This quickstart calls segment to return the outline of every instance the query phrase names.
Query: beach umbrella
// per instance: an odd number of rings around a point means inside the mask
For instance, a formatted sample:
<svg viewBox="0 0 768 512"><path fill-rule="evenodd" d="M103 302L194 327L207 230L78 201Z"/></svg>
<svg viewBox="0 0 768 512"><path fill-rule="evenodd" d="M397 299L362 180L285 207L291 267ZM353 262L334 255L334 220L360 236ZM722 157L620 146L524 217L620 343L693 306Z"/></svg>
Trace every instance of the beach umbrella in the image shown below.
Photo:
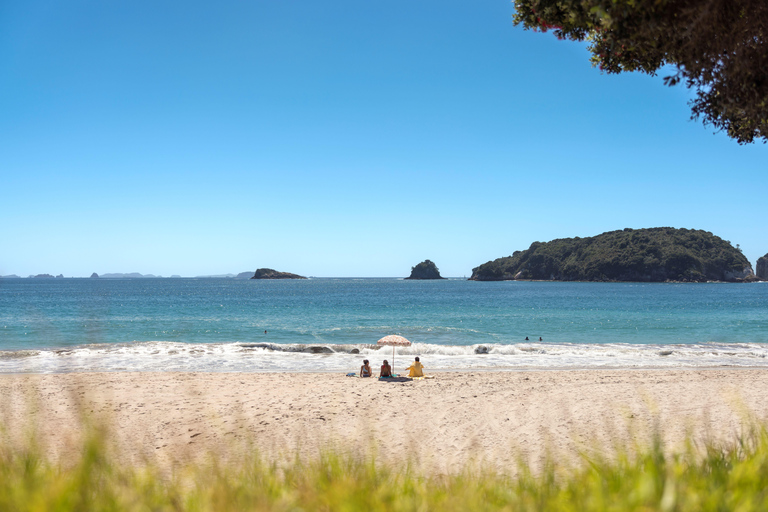
<svg viewBox="0 0 768 512"><path fill-rule="evenodd" d="M395 348L398 346L410 346L411 342L405 338L401 336L397 335L389 335L382 338L377 341L377 345L382 346L393 346L393 352L392 371L394 374L395 354Z"/></svg>

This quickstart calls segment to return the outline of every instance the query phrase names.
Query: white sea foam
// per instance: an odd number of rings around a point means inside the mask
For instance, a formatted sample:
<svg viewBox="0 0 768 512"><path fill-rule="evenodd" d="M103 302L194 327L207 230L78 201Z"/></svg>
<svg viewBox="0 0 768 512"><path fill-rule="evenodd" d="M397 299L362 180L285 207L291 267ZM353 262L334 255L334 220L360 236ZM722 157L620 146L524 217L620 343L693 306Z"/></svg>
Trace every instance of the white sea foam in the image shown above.
<svg viewBox="0 0 768 512"><path fill-rule="evenodd" d="M110 371L203 371L226 372L291 372L318 371L339 372L356 371L365 357L376 366L384 359L392 360L392 348L372 345L326 345L251 343L186 343L161 341L119 344L95 344L52 350L0 351L0 373L44 373ZM630 344L619 343L597 344L541 343L532 342L521 344L488 344L464 346L415 343L409 347L396 349L395 361L396 369L401 369L416 356L420 356L427 368L433 370L492 369L502 370L526 369L615 368L639 368L650 367L673 368L718 367L768 367L768 343L711 343L668 345Z"/></svg>

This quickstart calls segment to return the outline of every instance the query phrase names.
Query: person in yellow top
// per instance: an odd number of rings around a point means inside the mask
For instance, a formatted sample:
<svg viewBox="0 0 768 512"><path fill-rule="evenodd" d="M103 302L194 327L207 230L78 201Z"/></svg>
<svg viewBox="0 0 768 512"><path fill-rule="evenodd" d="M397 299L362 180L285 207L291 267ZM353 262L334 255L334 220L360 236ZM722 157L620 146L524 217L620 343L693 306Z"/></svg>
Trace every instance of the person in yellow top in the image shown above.
<svg viewBox="0 0 768 512"><path fill-rule="evenodd" d="M409 368L408 366L409 373L408 377L424 377L423 370L424 366L420 362L419 357L415 357L415 360Z"/></svg>

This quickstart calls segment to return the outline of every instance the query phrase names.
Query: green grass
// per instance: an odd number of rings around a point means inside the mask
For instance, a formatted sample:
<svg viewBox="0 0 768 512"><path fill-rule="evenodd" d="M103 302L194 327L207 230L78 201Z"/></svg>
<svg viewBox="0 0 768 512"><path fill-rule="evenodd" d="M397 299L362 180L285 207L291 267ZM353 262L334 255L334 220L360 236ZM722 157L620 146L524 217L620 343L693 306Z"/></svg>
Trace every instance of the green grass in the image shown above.
<svg viewBox="0 0 768 512"><path fill-rule="evenodd" d="M313 461L297 460L283 468L263 462L255 456L245 464L211 464L181 468L171 476L162 476L157 466L122 467L107 455L110 451L97 431L87 438L78 461L64 469L48 463L34 448L13 449L5 445L0 452L0 511L227 511L231 510L270 511L326 510L331 511L503 511L739 511L768 510L768 434L762 428L726 447L712 444L696 447L691 443L681 454L669 456L659 443L631 454L610 453L601 458L587 458L575 469L559 468L552 458L534 474L526 464L521 462L513 477L491 471L469 470L451 476L427 476L406 468L377 465L376 461L329 453Z"/></svg>

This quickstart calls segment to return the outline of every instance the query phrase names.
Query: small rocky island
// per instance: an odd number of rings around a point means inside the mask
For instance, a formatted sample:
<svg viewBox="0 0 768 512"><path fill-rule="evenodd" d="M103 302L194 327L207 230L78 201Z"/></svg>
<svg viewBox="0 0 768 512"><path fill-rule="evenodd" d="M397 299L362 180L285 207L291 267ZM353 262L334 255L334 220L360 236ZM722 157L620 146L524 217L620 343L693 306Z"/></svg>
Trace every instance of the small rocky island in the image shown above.
<svg viewBox="0 0 768 512"><path fill-rule="evenodd" d="M756 263L756 275L760 280L768 281L768 253L764 256L759 258Z"/></svg>
<svg viewBox="0 0 768 512"><path fill-rule="evenodd" d="M255 274L249 279L307 279L306 277L295 274L284 272L280 272L273 269L265 268L261 268L256 270Z"/></svg>
<svg viewBox="0 0 768 512"><path fill-rule="evenodd" d="M729 242L706 231L662 227L658 228L616 230L585 238L565 238L543 243L535 241L526 251L516 251L510 256L497 259L474 268L470 280L483 281L518 280L662 282L705 282L710 281L749 282L758 280L747 258Z"/></svg>
<svg viewBox="0 0 768 512"><path fill-rule="evenodd" d="M410 276L404 279L419 280L423 280L446 279L440 276L439 270L435 264L435 263L427 259L412 268Z"/></svg>

